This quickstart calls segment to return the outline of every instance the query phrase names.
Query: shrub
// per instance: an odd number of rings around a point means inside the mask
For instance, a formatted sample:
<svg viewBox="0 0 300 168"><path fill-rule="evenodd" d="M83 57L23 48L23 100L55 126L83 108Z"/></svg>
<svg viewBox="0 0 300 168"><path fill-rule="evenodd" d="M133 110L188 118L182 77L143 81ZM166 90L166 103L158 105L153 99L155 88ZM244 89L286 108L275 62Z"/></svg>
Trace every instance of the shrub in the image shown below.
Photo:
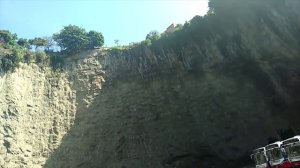
<svg viewBox="0 0 300 168"><path fill-rule="evenodd" d="M20 63L23 59L23 58L20 52L15 50L14 49L13 54L6 54L1 56L0 61L1 70L5 71L3 72L14 71L19 65L19 61Z"/></svg>
<svg viewBox="0 0 300 168"><path fill-rule="evenodd" d="M34 59L35 61L35 54L34 53L30 51L26 51L23 57L24 62L28 64L32 62Z"/></svg>
<svg viewBox="0 0 300 168"><path fill-rule="evenodd" d="M21 38L17 41L17 44L23 47L28 48L29 48L29 43L27 39Z"/></svg>
<svg viewBox="0 0 300 168"><path fill-rule="evenodd" d="M149 39L150 41L157 40L160 38L160 33L159 32L154 30L154 31L149 32L146 37L146 41L147 40Z"/></svg>
<svg viewBox="0 0 300 168"><path fill-rule="evenodd" d="M4 43L6 45L3 47L8 48L10 48L16 44L17 35L15 34L13 34L7 30L0 30L0 42Z"/></svg>
<svg viewBox="0 0 300 168"><path fill-rule="evenodd" d="M90 30L88 34L87 32L88 42L89 40L87 48L92 49L97 48L103 46L104 42L104 38L102 34L102 33L95 31L92 30L91 32Z"/></svg>
<svg viewBox="0 0 300 168"><path fill-rule="evenodd" d="M48 57L45 52L41 51L37 51L36 53L35 51L35 60L37 64L46 64L48 60Z"/></svg>
<svg viewBox="0 0 300 168"><path fill-rule="evenodd" d="M124 47L120 46L114 46L116 47L112 47L110 51L111 54L113 55L117 55L122 53L125 49Z"/></svg>
<svg viewBox="0 0 300 168"><path fill-rule="evenodd" d="M7 72L8 71L13 70L15 69L15 65L12 60L10 55L6 55L2 56L0 61L1 67L1 71Z"/></svg>
<svg viewBox="0 0 300 168"><path fill-rule="evenodd" d="M62 68L64 64L64 60L62 56L58 55L53 55L51 56L50 57L50 65L54 70L61 69L62 69Z"/></svg>

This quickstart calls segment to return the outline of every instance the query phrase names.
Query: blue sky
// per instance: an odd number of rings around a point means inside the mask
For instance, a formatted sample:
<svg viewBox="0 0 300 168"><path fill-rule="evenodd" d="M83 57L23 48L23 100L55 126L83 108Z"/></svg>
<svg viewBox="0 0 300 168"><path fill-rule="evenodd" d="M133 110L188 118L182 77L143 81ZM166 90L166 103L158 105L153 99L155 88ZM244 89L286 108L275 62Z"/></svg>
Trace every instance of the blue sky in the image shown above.
<svg viewBox="0 0 300 168"><path fill-rule="evenodd" d="M77 25L87 30L95 30L103 33L105 40L105 45L113 47L115 38L119 40L119 44L127 44L131 42L138 42L144 40L146 35L152 30L156 30L162 32L172 23L183 23L196 15L205 15L208 9L207 4L207 0L97 0L12 0L0 0L0 29L5 29L17 34L19 38L29 38L50 36L54 33L58 32L65 26L71 24Z"/></svg>

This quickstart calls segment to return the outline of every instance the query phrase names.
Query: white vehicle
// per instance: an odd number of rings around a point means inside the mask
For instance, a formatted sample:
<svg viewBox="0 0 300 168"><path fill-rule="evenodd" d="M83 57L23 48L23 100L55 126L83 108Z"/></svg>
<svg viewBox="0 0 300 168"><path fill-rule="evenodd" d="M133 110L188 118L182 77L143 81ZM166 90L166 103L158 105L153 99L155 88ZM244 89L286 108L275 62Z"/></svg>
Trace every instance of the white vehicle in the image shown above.
<svg viewBox="0 0 300 168"><path fill-rule="evenodd" d="M273 168L274 165L274 167L279 165L283 163L284 159L283 154L281 148L281 144L283 143L279 141L268 145L264 148L266 149L266 154L270 164Z"/></svg>
<svg viewBox="0 0 300 168"><path fill-rule="evenodd" d="M300 137L299 135L292 138L287 139L283 141L282 142L282 148L284 148L286 153L287 153L289 161L290 161L293 167L300 167Z"/></svg>
<svg viewBox="0 0 300 168"><path fill-rule="evenodd" d="M251 154L251 157L254 161L256 165L256 168L267 168L267 164L266 161L267 163L266 152L265 147L263 147L253 150L253 154Z"/></svg>

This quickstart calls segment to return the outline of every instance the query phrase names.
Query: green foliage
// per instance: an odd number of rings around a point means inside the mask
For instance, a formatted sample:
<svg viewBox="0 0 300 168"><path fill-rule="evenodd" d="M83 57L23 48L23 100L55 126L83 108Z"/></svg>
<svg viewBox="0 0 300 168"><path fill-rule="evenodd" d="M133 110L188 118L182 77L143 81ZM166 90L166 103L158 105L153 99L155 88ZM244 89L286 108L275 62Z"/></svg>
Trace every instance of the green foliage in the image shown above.
<svg viewBox="0 0 300 168"><path fill-rule="evenodd" d="M88 49L92 49L97 48L103 46L104 42L104 38L101 32L99 32L92 30L87 33L86 30L80 27L73 25L68 25L70 26L66 26L58 33L53 35L53 39L56 41L63 51L65 51L68 53L75 53L81 51L79 50Z"/></svg>
<svg viewBox="0 0 300 168"><path fill-rule="evenodd" d="M29 48L29 43L27 39L21 38L17 41L17 44L23 47L28 48Z"/></svg>
<svg viewBox="0 0 300 168"><path fill-rule="evenodd" d="M208 5L209 9L208 13L212 13L210 14L214 13L214 10L216 6L216 0L209 0L209 1Z"/></svg>
<svg viewBox="0 0 300 168"><path fill-rule="evenodd" d="M178 31L182 29L183 27L183 25L182 24L178 24L178 26L177 24L175 28L176 30L177 31Z"/></svg>
<svg viewBox="0 0 300 168"><path fill-rule="evenodd" d="M25 53L25 50L22 48L16 47L14 48L13 49L13 54L12 54L14 58L14 60L17 64L18 63L23 61L23 57Z"/></svg>
<svg viewBox="0 0 300 168"><path fill-rule="evenodd" d="M121 46L114 46L116 47L112 47L110 51L111 54L113 55L117 55L122 53L126 48Z"/></svg>
<svg viewBox="0 0 300 168"><path fill-rule="evenodd" d="M219 34L220 34L224 31L222 27L218 25L220 19L215 15L208 15L204 16L195 16L191 21L187 22L183 25L177 25L174 32L167 33L163 33L159 36L157 32L151 32L147 35L146 39L143 44L148 46L157 54L164 54L163 51L171 50L177 54L181 54L182 49L193 43L194 44L198 44L201 46L207 40L214 37Z"/></svg>
<svg viewBox="0 0 300 168"><path fill-rule="evenodd" d="M12 34L8 31L4 30L0 30L1 37L0 40L0 71L8 72L13 71L19 66L20 62L28 63L34 62L43 66L52 66L53 69L57 69L62 67L63 63L63 58L56 56L61 54L56 53L49 49L53 44L54 46L54 41L50 38L36 38L29 40L21 38L16 41L17 37L16 35ZM35 52L28 50L30 47L30 45L35 46L35 50L39 47L44 47L45 51L36 51ZM46 52L53 55L50 59Z"/></svg>
<svg viewBox="0 0 300 168"><path fill-rule="evenodd" d="M48 45L48 41L46 39L42 38L38 38L40 37L32 39L29 40L29 44L35 46L35 50L36 49L39 47L46 47Z"/></svg>
<svg viewBox="0 0 300 168"><path fill-rule="evenodd" d="M142 44L146 45L147 46L151 46L152 43L150 39L147 39L143 41Z"/></svg>
<svg viewBox="0 0 300 168"><path fill-rule="evenodd" d="M58 55L54 55L50 56L50 66L55 70L62 69L62 68L64 64L64 60L62 56Z"/></svg>
<svg viewBox="0 0 300 168"><path fill-rule="evenodd" d="M160 33L158 31L152 30L154 31L149 32L146 37L146 40L151 40L149 41L158 40L160 37Z"/></svg>
<svg viewBox="0 0 300 168"><path fill-rule="evenodd" d="M39 51L35 52L35 59L36 63L44 65L48 63L48 58L49 58L45 52L43 51Z"/></svg>
<svg viewBox="0 0 300 168"><path fill-rule="evenodd" d="M68 53L74 53L78 52L83 49L86 49L89 44L89 39L85 30L85 29L79 27L74 25L68 25L70 26L66 26L58 33L53 35L53 39L56 41L63 51L65 51Z"/></svg>
<svg viewBox="0 0 300 168"><path fill-rule="evenodd" d="M13 62L13 56L11 55L5 54L7 55L2 55L0 61L1 68L0 66L1 71L7 72L13 70L14 70L17 65Z"/></svg>
<svg viewBox="0 0 300 168"><path fill-rule="evenodd" d="M46 53L49 52L53 52L55 45L56 47L56 42L54 40L52 36L50 37L44 37L45 40L47 40L47 45L45 49Z"/></svg>
<svg viewBox="0 0 300 168"><path fill-rule="evenodd" d="M104 38L101 32L93 31L94 30L90 31L87 34L88 39L89 43L88 41L88 47L86 48L92 49L97 48L103 46L104 42Z"/></svg>
<svg viewBox="0 0 300 168"><path fill-rule="evenodd" d="M5 72L12 71L19 66L19 63L23 61L24 52L25 51L21 48L14 47L11 54L4 54L3 52L1 56L0 54L0 70L3 70Z"/></svg>
<svg viewBox="0 0 300 168"><path fill-rule="evenodd" d="M5 44L4 47L6 48L10 48L16 44L17 35L15 34L13 34L7 30L0 30L0 43L4 43Z"/></svg>
<svg viewBox="0 0 300 168"><path fill-rule="evenodd" d="M28 64L35 60L35 54L31 51L27 50L24 55L23 58L24 62Z"/></svg>
<svg viewBox="0 0 300 168"><path fill-rule="evenodd" d="M286 37L283 32L277 24L273 21L274 17L270 17L270 13L273 8L276 8L278 12L283 2L282 0L251 0L253 1L245 0L209 0L209 6L210 10L207 15L203 16L196 16L189 21L182 25L176 26L176 31L169 33L163 33L159 36L157 32L151 32L146 36L146 40L142 42L142 44L148 46L157 54L163 54L163 51L173 51L177 54L181 54L181 50L186 47L192 44L198 44L199 46L203 45L207 41L209 41L217 37L221 37L223 39L229 34L233 32L238 32L238 25L241 20L251 20L254 22L261 23L262 19L273 32L282 38ZM218 46L224 49L227 42L218 41Z"/></svg>

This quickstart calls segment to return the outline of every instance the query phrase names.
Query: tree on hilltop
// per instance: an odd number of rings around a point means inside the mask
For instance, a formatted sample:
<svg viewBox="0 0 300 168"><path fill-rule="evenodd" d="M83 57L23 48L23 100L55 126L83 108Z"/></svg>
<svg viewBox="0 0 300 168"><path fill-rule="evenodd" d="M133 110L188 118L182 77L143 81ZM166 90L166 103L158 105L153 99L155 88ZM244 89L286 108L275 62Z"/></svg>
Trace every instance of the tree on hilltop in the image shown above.
<svg viewBox="0 0 300 168"><path fill-rule="evenodd" d="M104 43L104 39L103 35L99 32L93 31L91 31L87 33L86 30L78 26L74 25L68 25L63 28L60 32L53 35L53 39L57 42L58 46L60 46L62 51L66 51L68 53L75 53L80 51L84 49L92 49L96 47L101 47Z"/></svg>
<svg viewBox="0 0 300 168"><path fill-rule="evenodd" d="M8 46L14 46L16 44L17 36L16 34L12 34L10 31L6 30L0 30L0 42L6 44Z"/></svg>
<svg viewBox="0 0 300 168"><path fill-rule="evenodd" d="M150 41L157 40L160 38L160 33L158 31L152 30L154 31L149 32L146 37L146 40L152 40Z"/></svg>
<svg viewBox="0 0 300 168"><path fill-rule="evenodd" d="M27 39L21 38L19 40L18 38L17 44L23 47L28 48L29 48L29 43Z"/></svg>
<svg viewBox="0 0 300 168"><path fill-rule="evenodd" d="M97 32L97 31L92 30L88 32L87 35L89 41L88 46L89 49L98 48L102 46L103 46L104 42L104 38L101 32Z"/></svg>
<svg viewBox="0 0 300 168"><path fill-rule="evenodd" d="M31 39L28 41L30 45L35 46L35 50L36 49L39 47L46 47L48 45L48 41L46 39L38 37L37 37L33 39Z"/></svg>

